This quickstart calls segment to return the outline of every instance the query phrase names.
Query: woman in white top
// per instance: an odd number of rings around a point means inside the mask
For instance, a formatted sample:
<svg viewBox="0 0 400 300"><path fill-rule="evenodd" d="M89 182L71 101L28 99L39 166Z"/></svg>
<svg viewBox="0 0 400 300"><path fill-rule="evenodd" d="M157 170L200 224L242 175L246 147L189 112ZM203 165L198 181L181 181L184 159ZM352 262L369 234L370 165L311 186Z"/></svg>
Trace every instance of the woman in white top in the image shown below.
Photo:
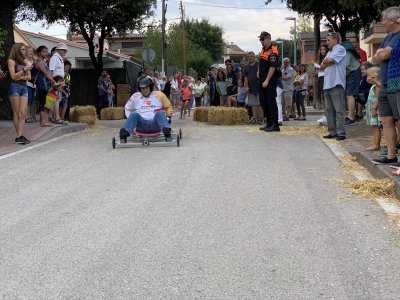
<svg viewBox="0 0 400 300"><path fill-rule="evenodd" d="M295 87L296 95L295 100L296 98L296 104L298 116L295 120L306 120L306 114L304 100L307 95L308 79L308 75L305 64L300 64L298 74L295 79L294 83Z"/></svg>

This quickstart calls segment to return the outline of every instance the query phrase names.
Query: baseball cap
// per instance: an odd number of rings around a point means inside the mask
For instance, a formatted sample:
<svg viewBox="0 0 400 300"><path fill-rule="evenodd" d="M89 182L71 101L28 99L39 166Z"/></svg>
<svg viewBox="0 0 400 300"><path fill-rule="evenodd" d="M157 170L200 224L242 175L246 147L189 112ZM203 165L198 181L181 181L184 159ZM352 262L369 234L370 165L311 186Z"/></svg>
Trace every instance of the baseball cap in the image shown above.
<svg viewBox="0 0 400 300"><path fill-rule="evenodd" d="M270 39L271 37L270 33L266 32L267 31L262 31L259 36L260 40L262 38L266 38Z"/></svg>
<svg viewBox="0 0 400 300"><path fill-rule="evenodd" d="M57 50L68 50L67 46L66 44L61 42L62 43L58 43L56 47Z"/></svg>

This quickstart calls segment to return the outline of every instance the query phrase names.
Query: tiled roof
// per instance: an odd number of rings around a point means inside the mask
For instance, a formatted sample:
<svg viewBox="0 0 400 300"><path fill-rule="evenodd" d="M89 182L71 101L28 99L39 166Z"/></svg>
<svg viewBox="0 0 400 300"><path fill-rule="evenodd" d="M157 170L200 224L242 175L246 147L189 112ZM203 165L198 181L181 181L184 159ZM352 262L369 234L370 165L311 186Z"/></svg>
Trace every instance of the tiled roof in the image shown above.
<svg viewBox="0 0 400 300"><path fill-rule="evenodd" d="M125 34L127 35L123 35L119 36L119 35L110 36L106 37L110 40L115 39L141 39L146 38L146 35L144 34Z"/></svg>
<svg viewBox="0 0 400 300"><path fill-rule="evenodd" d="M241 54L245 55L247 53L238 46L234 44L228 44L230 45L226 45L227 51L229 48L229 54L237 54L241 55Z"/></svg>
<svg viewBox="0 0 400 300"><path fill-rule="evenodd" d="M54 41L56 43L62 42L68 45L79 48L88 50L88 45L85 43L78 43L63 39L52 36L47 35L40 33L35 33L21 30L25 35L27 34L43 38L45 39ZM118 53L113 51L107 50L103 52L105 53L103 54L109 54L115 57L119 57L127 59L131 59L130 55L120 54ZM96 48L95 51L98 52L98 48Z"/></svg>
<svg viewBox="0 0 400 300"><path fill-rule="evenodd" d="M308 31L310 32L302 32L298 33L298 38L301 40L313 40L314 38L314 32ZM327 35L329 31L320 31L321 39L326 39ZM347 38L351 37L355 37L357 35L353 32L348 32L346 35Z"/></svg>

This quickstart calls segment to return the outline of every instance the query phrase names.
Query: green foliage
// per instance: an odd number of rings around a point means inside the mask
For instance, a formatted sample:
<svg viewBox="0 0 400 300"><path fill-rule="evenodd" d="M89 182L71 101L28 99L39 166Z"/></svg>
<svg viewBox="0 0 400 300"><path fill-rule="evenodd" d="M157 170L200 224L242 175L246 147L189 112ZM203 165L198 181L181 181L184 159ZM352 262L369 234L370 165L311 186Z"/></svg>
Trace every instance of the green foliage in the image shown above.
<svg viewBox="0 0 400 300"><path fill-rule="evenodd" d="M286 2L288 8L294 10L300 14L309 16L316 15L324 16L334 30L340 33L344 40L347 32L358 32L362 29L368 28L373 21L379 20L380 16L380 6L379 2L382 2L382 0L373 1L369 0L310 0L306 1L302 0L281 0L282 2ZM267 0L266 4L272 3L272 0Z"/></svg>
<svg viewBox="0 0 400 300"><path fill-rule="evenodd" d="M5 53L3 49L3 45L5 41L6 37L6 31L1 28L0 29L0 58L4 58L5 57Z"/></svg>
<svg viewBox="0 0 400 300"><path fill-rule="evenodd" d="M307 16L300 16L296 23L296 33L297 35L302 32L313 32L313 23L311 19ZM292 39L294 36L294 26L291 26L289 32Z"/></svg>
<svg viewBox="0 0 400 300"><path fill-rule="evenodd" d="M224 42L222 37L223 33L223 29L216 25L211 24L207 19L196 20L192 19L191 20L187 19L185 22L185 27L188 39L193 43L208 51L213 61L220 59L223 56Z"/></svg>
<svg viewBox="0 0 400 300"><path fill-rule="evenodd" d="M144 20L152 14L152 9L156 4L156 0L137 0L133 1L129 0L74 0L64 1L61 6L59 1L49 0L25 0L36 13L35 19L41 19L46 20L49 24L58 23L71 23L71 31L81 33L87 42L89 47L89 53L94 67L100 72L103 64L102 60L104 40L108 35L127 32L142 27ZM97 34L99 35L99 52L96 59L94 52L94 39ZM33 17L26 14L26 18L31 19Z"/></svg>

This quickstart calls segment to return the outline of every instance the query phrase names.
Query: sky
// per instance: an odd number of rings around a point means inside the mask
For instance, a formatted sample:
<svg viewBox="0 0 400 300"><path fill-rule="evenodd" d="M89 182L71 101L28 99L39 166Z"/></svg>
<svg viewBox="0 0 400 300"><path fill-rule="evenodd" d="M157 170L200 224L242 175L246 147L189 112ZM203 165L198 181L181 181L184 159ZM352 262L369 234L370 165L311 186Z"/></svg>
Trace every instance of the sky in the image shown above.
<svg viewBox="0 0 400 300"><path fill-rule="evenodd" d="M257 37L261 31L268 31L272 36L273 41L279 38L290 39L289 29L295 23L291 20L285 20L285 17L297 17L296 13L287 9L286 4L278 0L273 0L271 4L265 5L263 0L183 0L185 13L185 17L197 19L206 18L211 23L222 27L224 32L223 37L225 41L236 44L245 51L250 51L259 52L261 47ZM46 27L40 22L34 23L20 23L16 25L21 29L33 32L37 32L62 38L66 38L67 26L57 25ZM180 0L166 0L167 6L167 14L166 12L167 25L173 22L179 22L180 15L179 4ZM154 16L151 20L161 21L161 0L157 0L157 8Z"/></svg>

